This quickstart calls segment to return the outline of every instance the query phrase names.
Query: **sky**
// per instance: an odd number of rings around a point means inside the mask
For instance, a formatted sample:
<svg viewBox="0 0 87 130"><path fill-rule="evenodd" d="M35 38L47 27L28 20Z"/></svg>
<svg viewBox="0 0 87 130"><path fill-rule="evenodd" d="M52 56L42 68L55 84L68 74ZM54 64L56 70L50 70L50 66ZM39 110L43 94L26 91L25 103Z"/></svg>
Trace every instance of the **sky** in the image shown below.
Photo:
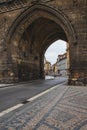
<svg viewBox="0 0 87 130"><path fill-rule="evenodd" d="M51 62L52 66L55 62L56 64L57 59L59 54L62 54L66 52L66 42L61 40L59 40L51 44L51 46L47 49L45 54L46 60L49 60L47 61Z"/></svg>

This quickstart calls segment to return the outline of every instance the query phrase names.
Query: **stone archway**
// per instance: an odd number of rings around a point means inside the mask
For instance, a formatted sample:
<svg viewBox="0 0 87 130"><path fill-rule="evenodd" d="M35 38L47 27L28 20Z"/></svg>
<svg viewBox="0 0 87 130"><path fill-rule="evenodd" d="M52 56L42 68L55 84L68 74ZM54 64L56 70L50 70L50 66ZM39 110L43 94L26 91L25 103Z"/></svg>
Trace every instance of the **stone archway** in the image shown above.
<svg viewBox="0 0 87 130"><path fill-rule="evenodd" d="M34 5L20 14L20 15L14 22L9 30L9 32L6 38L8 45L10 64L12 64L12 69L11 71L17 80L27 80L43 78L44 77L43 66L43 59L44 53L48 46L52 44L52 42L57 40L60 39L64 40L68 42L70 46L70 59L72 62L72 51L76 50L75 49L75 46L77 42L76 39L76 34L74 29L69 20L64 13L60 10L56 10L48 6L40 4L36 4L38 5ZM73 64L70 64L70 69L73 70ZM76 56L76 53L73 54ZM72 77L72 73L70 73L71 75Z"/></svg>

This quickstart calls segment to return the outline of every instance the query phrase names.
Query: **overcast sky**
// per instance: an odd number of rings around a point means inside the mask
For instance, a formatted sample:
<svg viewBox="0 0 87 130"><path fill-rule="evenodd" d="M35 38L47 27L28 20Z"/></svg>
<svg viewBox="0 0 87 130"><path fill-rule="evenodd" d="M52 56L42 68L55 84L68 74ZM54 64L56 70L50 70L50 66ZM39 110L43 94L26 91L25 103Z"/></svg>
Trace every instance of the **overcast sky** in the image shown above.
<svg viewBox="0 0 87 130"><path fill-rule="evenodd" d="M58 55L61 54L65 53L66 51L66 42L61 40L59 40L57 41L52 44L51 45L47 50L45 54L46 59L50 62L52 63L50 64L54 64L57 60Z"/></svg>

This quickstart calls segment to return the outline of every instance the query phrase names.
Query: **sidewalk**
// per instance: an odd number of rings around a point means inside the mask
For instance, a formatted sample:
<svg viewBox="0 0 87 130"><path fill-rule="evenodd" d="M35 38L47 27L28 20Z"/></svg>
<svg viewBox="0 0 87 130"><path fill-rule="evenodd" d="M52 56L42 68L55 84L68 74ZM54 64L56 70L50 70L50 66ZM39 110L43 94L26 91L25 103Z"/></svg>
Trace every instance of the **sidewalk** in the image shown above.
<svg viewBox="0 0 87 130"><path fill-rule="evenodd" d="M40 97L24 105L20 108L14 111L7 114L0 119L0 130L87 130L87 87L73 86L67 86L61 85L63 86L59 86L52 90Z"/></svg>
<svg viewBox="0 0 87 130"><path fill-rule="evenodd" d="M7 84L9 83L5 84L0 84L0 88L2 88L12 86L23 84L25 84L30 83L34 81L39 81L37 80L29 80L31 81L26 81L13 83Z"/></svg>
<svg viewBox="0 0 87 130"><path fill-rule="evenodd" d="M0 88L7 87L15 84L0 84Z"/></svg>

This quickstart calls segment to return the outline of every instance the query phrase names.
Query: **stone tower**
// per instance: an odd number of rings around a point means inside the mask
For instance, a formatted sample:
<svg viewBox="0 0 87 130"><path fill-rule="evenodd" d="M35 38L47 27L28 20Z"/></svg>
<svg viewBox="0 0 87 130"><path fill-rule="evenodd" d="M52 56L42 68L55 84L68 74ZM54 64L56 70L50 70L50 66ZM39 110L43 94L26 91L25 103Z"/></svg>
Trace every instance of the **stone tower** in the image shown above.
<svg viewBox="0 0 87 130"><path fill-rule="evenodd" d="M34 79L40 79L44 78L44 54L47 48L55 41L59 39L66 41L69 45L70 66L69 70L70 72L70 76L69 78L87 77L87 23L87 0L0 0L0 82L11 82L24 81Z"/></svg>

